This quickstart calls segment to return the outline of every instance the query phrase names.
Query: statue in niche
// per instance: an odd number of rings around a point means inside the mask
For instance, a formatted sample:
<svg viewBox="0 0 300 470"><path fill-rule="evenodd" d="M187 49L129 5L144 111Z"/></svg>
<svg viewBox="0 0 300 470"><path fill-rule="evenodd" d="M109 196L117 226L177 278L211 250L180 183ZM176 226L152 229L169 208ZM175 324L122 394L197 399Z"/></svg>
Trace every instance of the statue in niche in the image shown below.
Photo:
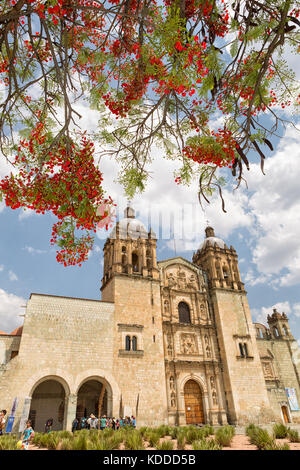
<svg viewBox="0 0 300 470"><path fill-rule="evenodd" d="M186 287L186 276L185 272L180 269L182 268L179 268L177 274L177 281L179 289L185 289Z"/></svg>
<svg viewBox="0 0 300 470"><path fill-rule="evenodd" d="M215 390L213 390L212 395L213 405L216 405L214 406L218 405L218 403L217 394Z"/></svg>
<svg viewBox="0 0 300 470"><path fill-rule="evenodd" d="M209 345L207 345L206 348L206 355L209 359L211 356L211 351Z"/></svg>
<svg viewBox="0 0 300 470"><path fill-rule="evenodd" d="M169 313L169 302L170 301L166 300L164 302L164 311L165 313Z"/></svg>
<svg viewBox="0 0 300 470"><path fill-rule="evenodd" d="M169 356L172 356L173 352L172 342L172 338L171 335L168 335L167 340L167 352Z"/></svg>
<svg viewBox="0 0 300 470"><path fill-rule="evenodd" d="M174 378L173 376L170 376L169 382L170 386L170 389L173 390L175 389Z"/></svg>
<svg viewBox="0 0 300 470"><path fill-rule="evenodd" d="M171 407L174 408L176 407L176 396L174 392L174 390L171 394Z"/></svg>
<svg viewBox="0 0 300 470"><path fill-rule="evenodd" d="M175 287L176 285L176 281L173 273L172 272L168 274L167 275L167 282L169 287Z"/></svg>
<svg viewBox="0 0 300 470"><path fill-rule="evenodd" d="M206 319L207 317L206 309L205 308L204 304L201 304L200 307L200 316L202 319Z"/></svg>
<svg viewBox="0 0 300 470"><path fill-rule="evenodd" d="M193 354L197 353L197 349L196 345L195 336L190 334L185 334L181 335L181 352L184 354Z"/></svg>

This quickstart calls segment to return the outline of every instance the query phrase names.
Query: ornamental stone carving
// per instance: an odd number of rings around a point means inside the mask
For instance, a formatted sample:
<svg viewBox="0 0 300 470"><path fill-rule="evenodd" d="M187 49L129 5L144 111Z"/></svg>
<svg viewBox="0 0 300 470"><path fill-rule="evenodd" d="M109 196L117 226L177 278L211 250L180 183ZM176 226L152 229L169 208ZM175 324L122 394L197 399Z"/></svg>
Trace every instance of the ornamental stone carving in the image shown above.
<svg viewBox="0 0 300 470"><path fill-rule="evenodd" d="M198 351L195 335L191 334L182 334L180 338L180 349L182 354L196 354Z"/></svg>

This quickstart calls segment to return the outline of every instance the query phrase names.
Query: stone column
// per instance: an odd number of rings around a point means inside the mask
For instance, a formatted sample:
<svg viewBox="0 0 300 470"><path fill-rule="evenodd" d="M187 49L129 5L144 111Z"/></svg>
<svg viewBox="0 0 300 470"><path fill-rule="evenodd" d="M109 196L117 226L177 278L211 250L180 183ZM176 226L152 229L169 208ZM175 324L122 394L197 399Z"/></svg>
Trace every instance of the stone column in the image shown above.
<svg viewBox="0 0 300 470"><path fill-rule="evenodd" d="M72 423L76 415L77 403L77 395L75 394L70 394L65 400L65 412L63 428L70 431L72 430Z"/></svg>
<svg viewBox="0 0 300 470"><path fill-rule="evenodd" d="M224 399L220 384L220 374L218 369L216 370L215 371L215 380L219 405L219 421L221 425L225 425L228 424L227 419L227 415L225 406Z"/></svg>
<svg viewBox="0 0 300 470"><path fill-rule="evenodd" d="M130 242L128 243L127 244L127 253L128 259L127 257L128 267L128 274L132 274L133 270L132 265L132 246Z"/></svg>

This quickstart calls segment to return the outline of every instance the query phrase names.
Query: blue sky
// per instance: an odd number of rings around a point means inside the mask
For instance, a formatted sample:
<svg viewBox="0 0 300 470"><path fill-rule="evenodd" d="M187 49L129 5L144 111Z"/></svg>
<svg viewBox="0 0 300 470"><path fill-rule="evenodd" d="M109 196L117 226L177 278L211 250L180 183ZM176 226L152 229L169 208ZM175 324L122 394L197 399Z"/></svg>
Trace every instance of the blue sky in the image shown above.
<svg viewBox="0 0 300 470"><path fill-rule="evenodd" d="M242 280L245 284L253 320L265 323L267 314L272 313L272 307L277 306L279 311L285 311L289 318L292 331L296 339L300 341L300 248L299 244L300 222L300 185L299 132L290 127L266 161L265 176L261 174L259 162L253 157L250 171L247 175L248 190L245 185L235 191L228 185L224 192L227 214L222 213L219 197L213 197L211 203L202 210L197 201L197 184L193 183L190 187L182 187L175 184L172 172L176 166L176 162L161 160L161 149L153 149L154 161L152 167L153 175L144 194L136 196L132 202L141 221L147 226L150 213L153 227L159 236L157 248L157 260L173 257L175 253L191 261L193 252L198 248L203 240L207 219L215 229L216 235L237 250ZM103 263L102 250L107 233L102 231L97 234L94 249L82 267L64 267L57 263L55 256L55 248L50 246L51 228L56 219L50 215L37 215L31 211L12 210L0 204L0 330L10 332L23 321L24 306L31 292L77 297L101 299L100 289ZM104 177L104 188L116 201L121 214L126 205L122 189L116 182L117 164L106 159L101 165ZM173 238L165 235L158 227L167 227L171 216L179 223L183 222L185 233L182 237L179 229L176 233L175 247ZM1 165L0 172L5 173L6 169Z"/></svg>

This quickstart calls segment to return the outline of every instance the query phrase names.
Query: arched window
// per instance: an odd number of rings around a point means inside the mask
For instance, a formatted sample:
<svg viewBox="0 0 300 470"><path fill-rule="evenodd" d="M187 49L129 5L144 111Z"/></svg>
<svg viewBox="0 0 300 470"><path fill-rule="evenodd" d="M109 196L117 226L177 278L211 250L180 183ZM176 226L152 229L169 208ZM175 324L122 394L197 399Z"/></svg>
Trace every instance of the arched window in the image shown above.
<svg viewBox="0 0 300 470"><path fill-rule="evenodd" d="M275 327L274 326L273 331L275 337L279 337L279 333L277 327Z"/></svg>
<svg viewBox="0 0 300 470"><path fill-rule="evenodd" d="M283 325L283 329L285 337L286 336L288 336L288 331L286 325Z"/></svg>
<svg viewBox="0 0 300 470"><path fill-rule="evenodd" d="M138 256L136 253L132 253L132 260L133 272L138 272L139 269L138 262L139 261Z"/></svg>
<svg viewBox="0 0 300 470"><path fill-rule="evenodd" d="M244 355L244 349L242 343L239 343L240 354L242 358L243 356L244 358L245 353Z"/></svg>
<svg viewBox="0 0 300 470"><path fill-rule="evenodd" d="M132 338L132 350L135 351L137 350L137 338L138 337L134 336Z"/></svg>
<svg viewBox="0 0 300 470"><path fill-rule="evenodd" d="M179 322L182 323L191 323L190 314L190 310L188 304L187 304L184 302L180 302L178 306L179 318Z"/></svg>
<svg viewBox="0 0 300 470"><path fill-rule="evenodd" d="M131 340L130 336L126 336L126 338L125 347L126 351L130 351L131 347Z"/></svg>
<svg viewBox="0 0 300 470"><path fill-rule="evenodd" d="M246 343L244 343L244 348L245 356L248 357L248 348Z"/></svg>

